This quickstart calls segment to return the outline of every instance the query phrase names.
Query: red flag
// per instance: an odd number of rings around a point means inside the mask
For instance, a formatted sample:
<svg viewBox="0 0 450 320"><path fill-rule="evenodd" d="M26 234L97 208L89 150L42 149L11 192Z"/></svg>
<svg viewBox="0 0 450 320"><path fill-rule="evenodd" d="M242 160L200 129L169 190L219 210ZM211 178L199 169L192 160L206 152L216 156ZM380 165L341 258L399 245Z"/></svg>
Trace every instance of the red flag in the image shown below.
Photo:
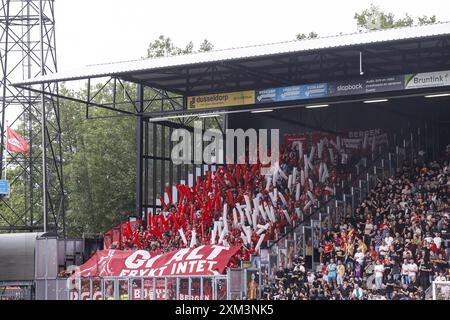
<svg viewBox="0 0 450 320"><path fill-rule="evenodd" d="M153 226L153 215L151 211L148 212L147 221L147 228L151 227L150 228Z"/></svg>
<svg viewBox="0 0 450 320"><path fill-rule="evenodd" d="M228 204L231 206L229 207L234 207L235 205L234 200L232 194L230 190L227 190L226 193Z"/></svg>
<svg viewBox="0 0 450 320"><path fill-rule="evenodd" d="M233 188L235 187L235 183L233 179L231 174L230 174L229 170L224 168L223 171L227 177L229 182L230 182L230 184Z"/></svg>
<svg viewBox="0 0 450 320"><path fill-rule="evenodd" d="M178 191L180 195L179 203L182 204L185 197L185 191L182 187L181 185L177 185L176 188Z"/></svg>
<svg viewBox="0 0 450 320"><path fill-rule="evenodd" d="M164 201L163 197L161 195L160 200L161 204L165 210L168 210L169 209L167 205Z"/></svg>
<svg viewBox="0 0 450 320"><path fill-rule="evenodd" d="M169 201L169 204L172 204L173 202L172 195L170 190L170 186L167 184L166 183L165 192L167 193Z"/></svg>
<svg viewBox="0 0 450 320"><path fill-rule="evenodd" d="M192 224L194 221L195 207L192 203L191 205L190 220Z"/></svg>
<svg viewBox="0 0 450 320"><path fill-rule="evenodd" d="M7 127L7 132L6 136L7 144L7 150L10 152L15 152L28 153L30 149L29 145L22 136L9 127Z"/></svg>

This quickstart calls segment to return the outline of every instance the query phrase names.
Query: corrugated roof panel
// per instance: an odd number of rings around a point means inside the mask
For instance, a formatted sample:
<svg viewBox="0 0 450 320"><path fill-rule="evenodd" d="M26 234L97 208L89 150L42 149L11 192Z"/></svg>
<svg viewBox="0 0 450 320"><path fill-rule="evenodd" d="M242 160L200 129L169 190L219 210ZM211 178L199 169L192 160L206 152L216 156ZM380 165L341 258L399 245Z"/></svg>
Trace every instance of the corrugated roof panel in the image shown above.
<svg viewBox="0 0 450 320"><path fill-rule="evenodd" d="M88 66L75 70L47 75L15 83L15 85L33 84L50 82L76 80L91 77L97 77L117 75L134 72L144 72L164 68L190 65L256 57L261 57L285 53L302 52L321 49L342 47L356 45L429 37L448 34L450 36L450 22L446 22L422 26L418 26L356 33L311 39L310 40L292 41L221 50L184 55L140 60L111 63Z"/></svg>

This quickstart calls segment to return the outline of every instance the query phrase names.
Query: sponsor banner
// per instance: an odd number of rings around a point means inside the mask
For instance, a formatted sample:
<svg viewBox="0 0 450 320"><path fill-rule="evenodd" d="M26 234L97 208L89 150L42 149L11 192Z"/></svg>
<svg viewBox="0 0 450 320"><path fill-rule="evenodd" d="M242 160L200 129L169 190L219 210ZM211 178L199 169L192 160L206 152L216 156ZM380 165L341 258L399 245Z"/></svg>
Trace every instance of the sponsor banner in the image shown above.
<svg viewBox="0 0 450 320"><path fill-rule="evenodd" d="M207 95L193 96L187 97L187 109L198 109L215 108L233 106L237 106L253 104L255 103L255 91L251 90L245 91L212 94Z"/></svg>
<svg viewBox="0 0 450 320"><path fill-rule="evenodd" d="M328 89L328 95L331 97L335 96L356 95L361 94L382 92L404 90L404 83L403 85L404 77L402 76L392 76L390 77L382 77L365 79L334 82L329 84Z"/></svg>
<svg viewBox="0 0 450 320"><path fill-rule="evenodd" d="M203 245L196 248L186 248L176 251L158 255L156 253L143 250L98 250L80 269L74 276L86 277L99 276L97 277L112 276L160 276L175 275L179 276L186 275L215 275L222 274L231 258L240 248L240 246L227 247L216 245Z"/></svg>
<svg viewBox="0 0 450 320"><path fill-rule="evenodd" d="M319 83L317 84L312 84L292 86L260 90L256 92L256 103L279 102L285 101L300 100L319 98L327 96L327 83Z"/></svg>
<svg viewBox="0 0 450 320"><path fill-rule="evenodd" d="M194 96L187 97L187 109L199 109L246 105L275 102L302 100L331 97L356 95L394 91L401 91L407 89L415 89L433 87L450 86L450 71L444 71L379 77L355 79L344 81L298 85L293 86L244 91Z"/></svg>
<svg viewBox="0 0 450 320"><path fill-rule="evenodd" d="M445 71L441 71L424 73L411 74L404 75L405 85L405 89L415 89L433 87L450 86L450 70Z"/></svg>

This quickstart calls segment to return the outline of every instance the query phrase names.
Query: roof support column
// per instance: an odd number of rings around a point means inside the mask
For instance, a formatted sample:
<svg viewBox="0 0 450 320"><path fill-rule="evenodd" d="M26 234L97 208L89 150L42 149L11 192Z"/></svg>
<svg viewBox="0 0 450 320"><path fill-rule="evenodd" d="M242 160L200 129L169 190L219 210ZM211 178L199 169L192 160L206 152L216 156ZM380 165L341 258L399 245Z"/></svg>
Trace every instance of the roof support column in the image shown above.
<svg viewBox="0 0 450 320"><path fill-rule="evenodd" d="M141 114L144 110L144 89L143 85L139 84L136 91L137 93L137 102L138 112L139 112L136 116L136 200L135 213L137 218L142 217L143 213L143 172L144 168L143 163L144 154L143 156L144 136L143 132L144 130L144 119ZM144 216L146 220L146 215L144 215Z"/></svg>

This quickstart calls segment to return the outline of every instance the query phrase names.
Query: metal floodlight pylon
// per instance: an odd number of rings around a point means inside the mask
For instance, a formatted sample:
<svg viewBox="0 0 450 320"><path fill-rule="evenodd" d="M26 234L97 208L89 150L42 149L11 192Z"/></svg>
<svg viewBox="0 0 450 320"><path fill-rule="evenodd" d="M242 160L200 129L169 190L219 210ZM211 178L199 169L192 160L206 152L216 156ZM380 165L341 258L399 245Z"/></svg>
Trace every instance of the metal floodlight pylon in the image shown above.
<svg viewBox="0 0 450 320"><path fill-rule="evenodd" d="M0 15L0 61L1 65L0 84L0 160L0 177L5 180L7 164L7 173L11 188L10 196L0 198L0 231L34 231L55 232L65 237L65 197L63 179L61 133L59 102L53 95L44 95L10 86L15 81L57 72L54 0L1 0ZM30 144L30 152L26 154L9 152L6 148L5 132L8 125L19 131ZM55 83L41 86L42 91L58 94L58 87Z"/></svg>

